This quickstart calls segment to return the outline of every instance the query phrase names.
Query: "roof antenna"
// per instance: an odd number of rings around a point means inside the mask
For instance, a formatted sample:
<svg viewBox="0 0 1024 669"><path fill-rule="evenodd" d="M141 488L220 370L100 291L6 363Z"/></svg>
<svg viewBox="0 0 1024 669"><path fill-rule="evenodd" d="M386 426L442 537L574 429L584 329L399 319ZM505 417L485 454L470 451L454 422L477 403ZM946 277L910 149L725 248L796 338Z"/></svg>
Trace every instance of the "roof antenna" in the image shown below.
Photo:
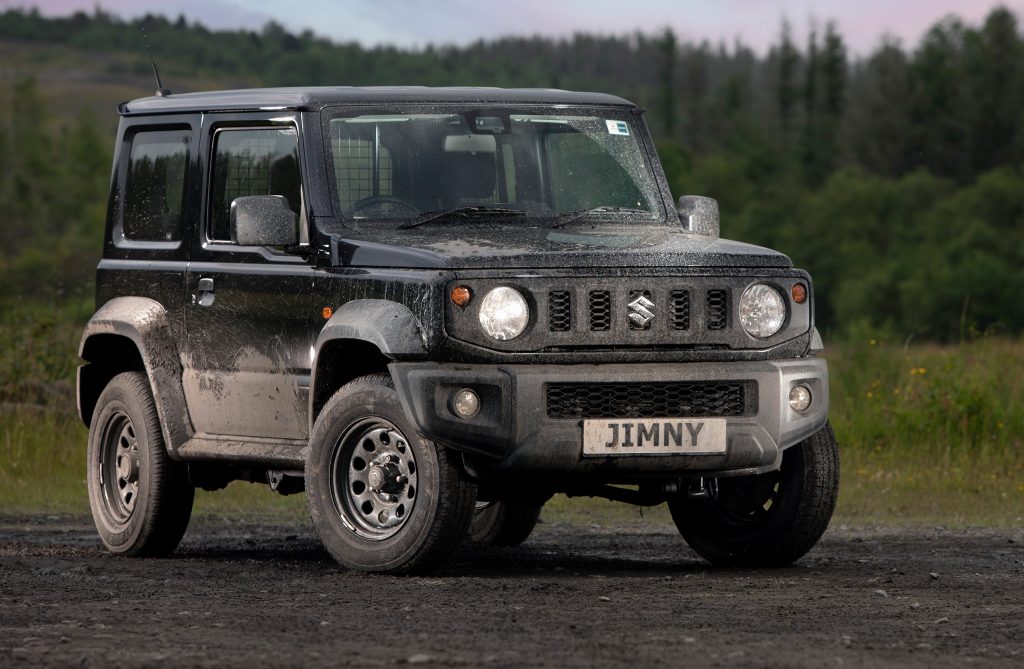
<svg viewBox="0 0 1024 669"><path fill-rule="evenodd" d="M140 30L144 38L145 45L150 58L153 71L157 86L156 96L163 97L171 95L171 91L168 89L163 87L148 38L144 25L140 24Z"/></svg>

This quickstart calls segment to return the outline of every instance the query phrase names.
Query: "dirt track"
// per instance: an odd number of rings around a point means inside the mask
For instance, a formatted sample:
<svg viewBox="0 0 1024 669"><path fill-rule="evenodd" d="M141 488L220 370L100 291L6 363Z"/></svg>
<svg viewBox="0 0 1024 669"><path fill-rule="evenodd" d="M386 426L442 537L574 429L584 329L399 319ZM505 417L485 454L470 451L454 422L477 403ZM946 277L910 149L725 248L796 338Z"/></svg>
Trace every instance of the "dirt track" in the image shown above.
<svg viewBox="0 0 1024 669"><path fill-rule="evenodd" d="M961 666L970 662L992 666L1024 666L1024 531L873 530L833 528L814 551L794 568L768 571L714 570L698 559L669 528L617 528L542 524L527 545L515 550L465 549L449 568L427 579L369 576L339 571L320 549L308 527L195 521L175 559L146 561L115 558L102 552L87 519L0 518L0 666L325 665L337 666L422 665L603 667L608 666Z"/></svg>

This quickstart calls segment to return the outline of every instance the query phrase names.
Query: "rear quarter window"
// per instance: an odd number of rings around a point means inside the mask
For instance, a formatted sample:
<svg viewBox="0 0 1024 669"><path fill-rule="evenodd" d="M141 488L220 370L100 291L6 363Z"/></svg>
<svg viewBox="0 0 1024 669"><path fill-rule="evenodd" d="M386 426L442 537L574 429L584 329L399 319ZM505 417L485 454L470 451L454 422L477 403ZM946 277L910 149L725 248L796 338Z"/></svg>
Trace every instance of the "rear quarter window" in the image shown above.
<svg viewBox="0 0 1024 669"><path fill-rule="evenodd" d="M190 129L170 130L145 130L136 132L132 137L123 200L121 227L124 238L129 241L172 242L181 240L184 220L184 205L188 164L188 150L191 134Z"/></svg>

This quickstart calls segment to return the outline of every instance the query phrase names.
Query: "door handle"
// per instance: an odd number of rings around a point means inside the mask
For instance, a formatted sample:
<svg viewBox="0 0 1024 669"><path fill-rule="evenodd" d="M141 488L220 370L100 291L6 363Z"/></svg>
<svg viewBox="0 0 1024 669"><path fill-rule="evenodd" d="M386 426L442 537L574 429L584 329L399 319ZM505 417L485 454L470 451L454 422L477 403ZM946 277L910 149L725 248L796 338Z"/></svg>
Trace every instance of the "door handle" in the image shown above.
<svg viewBox="0 0 1024 669"><path fill-rule="evenodd" d="M214 279L210 277L199 278L196 295L195 293L192 297L193 304L204 307L211 306L214 302L215 298L214 285Z"/></svg>

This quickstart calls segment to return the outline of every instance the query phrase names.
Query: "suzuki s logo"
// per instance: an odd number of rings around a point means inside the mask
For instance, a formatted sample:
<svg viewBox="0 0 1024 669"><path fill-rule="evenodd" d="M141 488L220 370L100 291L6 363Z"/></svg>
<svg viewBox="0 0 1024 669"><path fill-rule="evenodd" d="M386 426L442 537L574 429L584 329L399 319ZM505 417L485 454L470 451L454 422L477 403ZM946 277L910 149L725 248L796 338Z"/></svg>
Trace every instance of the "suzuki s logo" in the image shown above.
<svg viewBox="0 0 1024 669"><path fill-rule="evenodd" d="M646 327L655 316L653 309L656 305L642 294L628 304L629 311L628 317L637 327Z"/></svg>

